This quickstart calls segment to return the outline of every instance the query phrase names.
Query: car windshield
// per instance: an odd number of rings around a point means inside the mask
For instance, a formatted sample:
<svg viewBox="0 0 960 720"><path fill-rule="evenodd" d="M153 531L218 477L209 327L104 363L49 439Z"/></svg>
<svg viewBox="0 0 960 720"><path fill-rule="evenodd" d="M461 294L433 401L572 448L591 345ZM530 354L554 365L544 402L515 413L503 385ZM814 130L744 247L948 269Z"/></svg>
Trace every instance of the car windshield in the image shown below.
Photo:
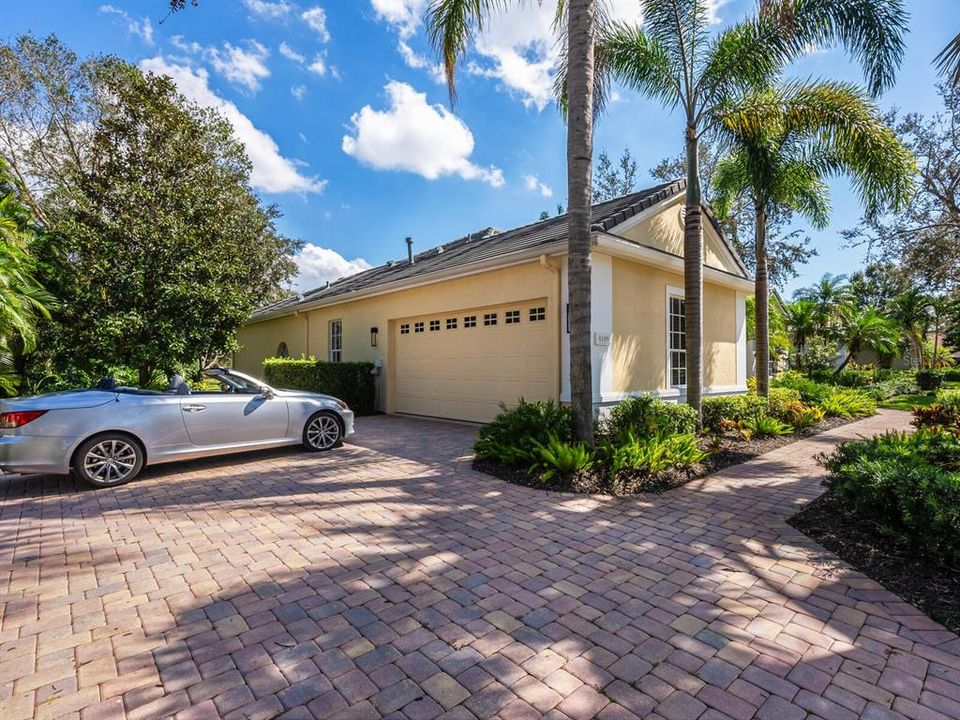
<svg viewBox="0 0 960 720"><path fill-rule="evenodd" d="M207 371L203 373L204 377L220 382L222 386L226 386L231 391L235 393L248 394L258 394L261 390L262 386L254 381L223 370Z"/></svg>

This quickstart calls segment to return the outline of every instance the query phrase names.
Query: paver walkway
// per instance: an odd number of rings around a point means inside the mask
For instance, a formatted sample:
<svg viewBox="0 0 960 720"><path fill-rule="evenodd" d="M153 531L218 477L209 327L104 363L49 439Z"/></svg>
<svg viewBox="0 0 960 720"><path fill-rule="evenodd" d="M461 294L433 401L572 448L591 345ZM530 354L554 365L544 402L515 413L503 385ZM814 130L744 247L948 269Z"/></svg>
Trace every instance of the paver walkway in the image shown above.
<svg viewBox="0 0 960 720"><path fill-rule="evenodd" d="M323 456L286 451L151 470L140 482L112 491L89 491L61 478L0 480L0 718L375 718L631 718L768 720L960 717L960 639L819 548L783 521L820 492L815 454L843 438L907 425L906 414L889 412L796 444L662 496L610 499L537 492L474 473L465 459L474 431L468 427L389 417L362 419L355 444Z"/></svg>

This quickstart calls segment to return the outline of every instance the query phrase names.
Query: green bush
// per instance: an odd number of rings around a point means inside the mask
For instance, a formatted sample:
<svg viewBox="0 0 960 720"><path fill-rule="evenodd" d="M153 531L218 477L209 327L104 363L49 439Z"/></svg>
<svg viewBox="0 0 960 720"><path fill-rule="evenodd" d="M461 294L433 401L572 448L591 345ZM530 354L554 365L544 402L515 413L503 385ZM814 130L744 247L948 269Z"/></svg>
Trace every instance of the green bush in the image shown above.
<svg viewBox="0 0 960 720"><path fill-rule="evenodd" d="M857 514L899 544L952 565L960 561L960 438L950 433L920 429L914 434L890 433L865 440L844 443L824 462L831 474L826 483L835 493L849 501Z"/></svg>
<svg viewBox="0 0 960 720"><path fill-rule="evenodd" d="M828 395L819 401L817 405L827 416L849 418L870 416L876 412L876 402L865 392L850 388L833 388Z"/></svg>
<svg viewBox="0 0 960 720"><path fill-rule="evenodd" d="M528 471L530 475L538 476L542 482L546 482L556 477L565 478L580 472L589 470L593 463L593 451L583 443L573 443L561 440L552 435L545 444L534 440L531 453L533 461Z"/></svg>
<svg viewBox="0 0 960 720"><path fill-rule="evenodd" d="M912 424L919 428L928 428L948 431L960 436L960 390L941 390L937 395L934 403L926 407L917 407L913 409L914 419Z"/></svg>
<svg viewBox="0 0 960 720"><path fill-rule="evenodd" d="M686 404L668 403L650 394L646 394L630 398L618 404L612 408L608 419L601 424L601 433L615 438L629 432L639 437L646 438L661 434L683 434L696 432L696 411Z"/></svg>
<svg viewBox="0 0 960 720"><path fill-rule="evenodd" d="M521 399L518 405L512 408L501 405L502 411L493 421L480 429L479 438L474 447L477 457L496 460L510 464L528 464L534 460L534 451L536 444L545 444L553 437L561 441L568 441L572 438L571 429L571 415L569 409L560 407L551 401L543 402L527 402Z"/></svg>
<svg viewBox="0 0 960 720"><path fill-rule="evenodd" d="M757 418L766 414L767 403L765 398L752 394L737 396L727 396L704 398L702 402L703 429L709 432L721 432L723 421L739 422Z"/></svg>
<svg viewBox="0 0 960 720"><path fill-rule="evenodd" d="M768 389L766 414L784 422L789 422L786 416L797 402L801 401L800 394L798 390L792 388L778 387L772 387Z"/></svg>
<svg viewBox="0 0 960 720"><path fill-rule="evenodd" d="M939 388L943 381L941 373L934 370L918 370L916 373L916 381L921 391L926 392L936 391Z"/></svg>
<svg viewBox="0 0 960 720"><path fill-rule="evenodd" d="M291 389L328 394L344 401L358 415L368 415L375 412L375 380L373 363L357 362L324 362L311 358L292 359L288 358L266 358L264 362L264 380L271 386L283 389Z"/></svg>
<svg viewBox="0 0 960 720"><path fill-rule="evenodd" d="M796 371L787 371L774 377L771 382L772 387L793 389L800 393L800 399L804 402L810 404L817 404L833 391L831 386L826 384L817 382L808 378Z"/></svg>
<svg viewBox="0 0 960 720"><path fill-rule="evenodd" d="M763 415L751 418L743 419L743 424L753 438L767 438L788 435L793 432L793 427L773 417Z"/></svg>
<svg viewBox="0 0 960 720"><path fill-rule="evenodd" d="M624 472L648 474L654 474L673 468L689 468L705 459L709 454L700 449L696 435L692 433L674 434L658 434L651 437L638 437L629 431L612 442L608 441L603 448L610 463L611 472L616 475Z"/></svg>
<svg viewBox="0 0 960 720"><path fill-rule="evenodd" d="M960 382L960 368L956 367L952 367L941 370L941 376L943 381L952 382Z"/></svg>
<svg viewBox="0 0 960 720"><path fill-rule="evenodd" d="M777 418L791 425L795 430L800 431L816 426L823 420L825 414L821 409L807 405L801 401L797 401L789 406L784 414L783 418Z"/></svg>

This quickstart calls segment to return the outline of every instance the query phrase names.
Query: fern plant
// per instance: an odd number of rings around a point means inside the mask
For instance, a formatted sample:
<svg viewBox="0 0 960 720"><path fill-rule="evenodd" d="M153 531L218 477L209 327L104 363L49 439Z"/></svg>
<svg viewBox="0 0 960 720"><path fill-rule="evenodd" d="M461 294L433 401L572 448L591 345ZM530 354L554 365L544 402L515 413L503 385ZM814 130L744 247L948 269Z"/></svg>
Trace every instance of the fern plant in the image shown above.
<svg viewBox="0 0 960 720"><path fill-rule="evenodd" d="M704 460L709 454L700 449L695 435L691 433L677 434L660 434L647 438L639 438L629 431L622 435L616 443L610 443L605 447L613 474L627 472L655 474L673 468L688 468Z"/></svg>
<svg viewBox="0 0 960 720"><path fill-rule="evenodd" d="M558 439L555 435L551 435L545 444L534 440L531 453L533 461L529 469L529 475L539 475L541 481L545 482L557 477L568 477L574 474L589 470L593 464L593 453L587 445L581 442L568 442Z"/></svg>
<svg viewBox="0 0 960 720"><path fill-rule="evenodd" d="M787 435L793 433L793 428L789 425L769 416L764 415L753 418L749 418L743 421L743 425L750 431L752 437L760 439Z"/></svg>

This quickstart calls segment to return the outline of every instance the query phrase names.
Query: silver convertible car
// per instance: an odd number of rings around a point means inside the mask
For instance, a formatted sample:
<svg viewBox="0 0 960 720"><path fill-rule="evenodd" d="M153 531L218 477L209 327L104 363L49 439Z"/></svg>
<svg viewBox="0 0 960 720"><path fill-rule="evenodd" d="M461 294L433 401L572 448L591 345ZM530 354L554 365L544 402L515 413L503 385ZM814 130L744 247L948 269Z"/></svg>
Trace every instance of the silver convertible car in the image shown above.
<svg viewBox="0 0 960 720"><path fill-rule="evenodd" d="M353 430L353 413L344 402L328 395L270 388L254 378L225 368L213 368L202 373L220 384L219 391L193 391L183 381L167 392L116 386L112 380L104 379L95 388L0 400L0 469L17 472L64 474L68 472L97 487L116 486L134 479L145 465L301 443L309 451L325 451L338 446Z"/></svg>

